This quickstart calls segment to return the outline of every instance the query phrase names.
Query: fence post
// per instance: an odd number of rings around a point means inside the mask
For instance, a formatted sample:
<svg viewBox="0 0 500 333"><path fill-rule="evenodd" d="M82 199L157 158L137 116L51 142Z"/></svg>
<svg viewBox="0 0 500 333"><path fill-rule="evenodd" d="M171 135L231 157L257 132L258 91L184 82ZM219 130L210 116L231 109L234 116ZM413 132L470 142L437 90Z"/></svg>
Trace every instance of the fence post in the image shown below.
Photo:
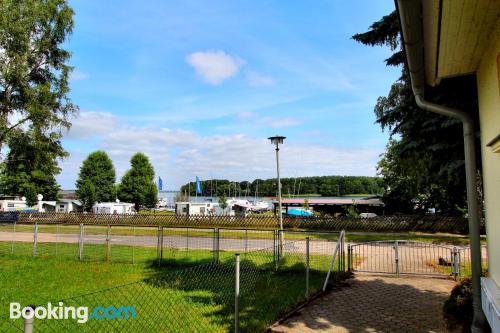
<svg viewBox="0 0 500 333"><path fill-rule="evenodd" d="M278 253L278 239L277 230L274 230L273 235L273 258L275 266L275 271L279 270L278 269L279 254Z"/></svg>
<svg viewBox="0 0 500 333"><path fill-rule="evenodd" d="M106 236L106 261L109 262L110 260L111 254L110 241L111 225L108 224Z"/></svg>
<svg viewBox="0 0 500 333"><path fill-rule="evenodd" d="M38 231L38 224L39 223L35 222L34 234L33 239L33 248L32 252L33 256L36 256L37 254L37 249Z"/></svg>
<svg viewBox="0 0 500 333"><path fill-rule="evenodd" d="M80 223L80 227L79 242L79 259L80 261L83 260L84 250L84 224L82 223Z"/></svg>
<svg viewBox="0 0 500 333"><path fill-rule="evenodd" d="M15 236L16 232L16 222L14 222L13 227L13 231L14 235L12 239L12 246L11 251L13 255L14 253L14 247L16 235Z"/></svg>
<svg viewBox="0 0 500 333"><path fill-rule="evenodd" d="M399 275L399 247L397 239L395 242L395 248L394 246L395 252L395 261L396 275L400 276Z"/></svg>
<svg viewBox="0 0 500 333"><path fill-rule="evenodd" d="M135 253L134 254L135 247L136 237L136 233L135 226L131 227L133 228L133 232L132 249L132 264L135 264L134 255Z"/></svg>
<svg viewBox="0 0 500 333"><path fill-rule="evenodd" d="M240 256L237 252L237 254L235 254L235 303L235 332L238 333L240 332L239 317L239 312L240 290Z"/></svg>
<svg viewBox="0 0 500 333"><path fill-rule="evenodd" d="M306 299L309 298L309 282L310 264L310 238L308 237L306 237L306 291L305 295Z"/></svg>
<svg viewBox="0 0 500 333"><path fill-rule="evenodd" d="M454 247L452 251L452 255L453 271L454 278L456 281L459 274L459 260L458 251L456 247Z"/></svg>
<svg viewBox="0 0 500 333"><path fill-rule="evenodd" d="M163 251L163 229L160 225L158 228L157 235L157 254L158 266L160 266L162 261Z"/></svg>
<svg viewBox="0 0 500 333"><path fill-rule="evenodd" d="M347 264L348 272L351 272L352 270L352 249L351 244L348 244L348 249Z"/></svg>
<svg viewBox="0 0 500 333"><path fill-rule="evenodd" d="M219 228L215 228L215 260L217 264L219 262L219 258L220 240L220 232Z"/></svg>
<svg viewBox="0 0 500 333"><path fill-rule="evenodd" d="M245 253L249 252L248 251L248 229L245 229Z"/></svg>
<svg viewBox="0 0 500 333"><path fill-rule="evenodd" d="M28 306L29 310L29 315L33 315L29 318L25 318L24 321L24 328L23 332L26 333L33 333L34 319L34 306ZM27 314L28 316L28 313Z"/></svg>

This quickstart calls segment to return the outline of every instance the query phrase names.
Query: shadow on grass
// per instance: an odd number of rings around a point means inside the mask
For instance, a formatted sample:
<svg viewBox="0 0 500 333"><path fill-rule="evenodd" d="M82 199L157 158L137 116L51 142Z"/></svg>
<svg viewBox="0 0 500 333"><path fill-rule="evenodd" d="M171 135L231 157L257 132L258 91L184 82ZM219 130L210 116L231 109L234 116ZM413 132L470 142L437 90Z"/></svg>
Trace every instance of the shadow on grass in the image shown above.
<svg viewBox="0 0 500 333"><path fill-rule="evenodd" d="M281 262L279 270L275 270L274 262L263 260L259 262L260 257L252 258L242 256L240 266L240 303L239 310L240 328L242 332L256 332L263 331L283 314L291 310L298 304L306 300L306 289L305 264L298 262ZM185 301L195 305L192 309L211 323L219 327L225 327L234 330L235 294L235 262L233 258L229 257L217 263L210 262L187 268L186 267L195 264L187 258L183 260L165 260L160 267L157 262L151 262L151 266L155 271L152 277L144 281L157 288L181 291ZM325 273L314 270L309 273L310 293L319 290L324 281ZM209 311L196 311L198 305L205 306L216 304Z"/></svg>

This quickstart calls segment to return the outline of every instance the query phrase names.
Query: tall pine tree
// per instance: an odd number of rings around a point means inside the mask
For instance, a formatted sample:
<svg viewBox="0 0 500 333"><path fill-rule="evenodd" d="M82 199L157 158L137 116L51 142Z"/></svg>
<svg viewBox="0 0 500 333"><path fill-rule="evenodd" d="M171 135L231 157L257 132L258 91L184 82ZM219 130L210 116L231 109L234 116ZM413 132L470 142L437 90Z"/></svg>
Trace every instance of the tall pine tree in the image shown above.
<svg viewBox="0 0 500 333"><path fill-rule="evenodd" d="M462 214L466 204L466 196L462 126L459 120L449 118L422 110L416 105L406 67L404 50L400 38L400 28L397 13L394 11L371 25L369 31L354 35L352 39L370 46L387 46L394 52L386 61L386 65L402 67L401 77L392 85L387 96L380 96L374 109L379 126L390 131L391 138L386 151L378 165L379 172L384 180L386 191L384 197L388 209L405 213L415 212L415 207L423 212L432 207L442 214ZM427 87L426 92L427 99L439 104L457 108L468 112L477 119L478 115L475 76L464 77L442 80L441 84L435 88ZM478 163L480 163L480 153L478 152ZM416 200L420 205L414 205Z"/></svg>

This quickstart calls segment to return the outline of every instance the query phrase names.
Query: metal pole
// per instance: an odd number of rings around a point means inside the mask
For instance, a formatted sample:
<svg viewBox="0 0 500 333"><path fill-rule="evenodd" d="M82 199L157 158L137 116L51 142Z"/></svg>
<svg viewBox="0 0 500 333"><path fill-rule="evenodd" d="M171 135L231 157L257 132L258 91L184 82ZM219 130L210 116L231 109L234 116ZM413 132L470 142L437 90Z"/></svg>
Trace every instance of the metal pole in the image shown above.
<svg viewBox="0 0 500 333"><path fill-rule="evenodd" d="M248 229L245 229L245 253L249 252L248 251Z"/></svg>
<svg viewBox="0 0 500 333"><path fill-rule="evenodd" d="M216 235L215 241L216 249L215 253L216 257L216 262L219 262L219 251L220 245L219 240L220 242L219 232L219 228L215 228Z"/></svg>
<svg viewBox="0 0 500 333"><path fill-rule="evenodd" d="M16 235L15 236L16 230L16 222L14 222L13 228L14 236L12 240L12 247L11 251L13 255L14 253L14 247Z"/></svg>
<svg viewBox="0 0 500 333"><path fill-rule="evenodd" d="M160 263L162 263L163 259L163 250L164 240L164 236L163 227L159 227L161 228L160 237Z"/></svg>
<svg viewBox="0 0 500 333"><path fill-rule="evenodd" d="M348 272L351 272L352 270L352 248L350 244L348 244L348 251L347 264Z"/></svg>
<svg viewBox="0 0 500 333"><path fill-rule="evenodd" d="M56 237L55 250L55 254L57 258L58 253L58 249L59 233L59 226L57 223L56 228Z"/></svg>
<svg viewBox="0 0 500 333"><path fill-rule="evenodd" d="M399 249L398 242L396 239L395 244L395 261L396 273L399 277Z"/></svg>
<svg viewBox="0 0 500 333"><path fill-rule="evenodd" d="M281 187L280 175L279 158L279 147L277 142L276 144L276 157L277 173L278 191L279 211L279 217L280 231L281 231L279 240L280 244L280 252L283 253L283 244L284 240L283 235L283 227L282 208Z"/></svg>
<svg viewBox="0 0 500 333"><path fill-rule="evenodd" d="M83 260L84 248L83 250L84 242L84 226L82 222L80 225L79 243L79 259L80 261Z"/></svg>
<svg viewBox="0 0 500 333"><path fill-rule="evenodd" d="M310 264L310 241L309 237L306 237L306 292L305 294L306 300L309 296L309 282Z"/></svg>
<svg viewBox="0 0 500 333"><path fill-rule="evenodd" d="M273 230L273 259L275 266L275 270L277 271L278 264L277 263L277 231L275 230Z"/></svg>
<svg viewBox="0 0 500 333"><path fill-rule="evenodd" d="M134 255L135 249L136 233L135 226L133 226L133 232L132 249L132 264L136 263L135 262L134 257L135 257Z"/></svg>
<svg viewBox="0 0 500 333"><path fill-rule="evenodd" d="M157 232L157 263L159 267L160 263L160 258L159 260L160 256L160 228L162 227L158 227Z"/></svg>
<svg viewBox="0 0 500 333"><path fill-rule="evenodd" d="M240 256L237 252L237 254L235 254L235 303L235 332L238 333L240 332L239 317L239 312L240 290Z"/></svg>
<svg viewBox="0 0 500 333"><path fill-rule="evenodd" d="M460 265L458 249L455 247L454 246L453 253L453 259L454 269L454 273L455 281L459 275L460 271Z"/></svg>
<svg viewBox="0 0 500 333"><path fill-rule="evenodd" d="M31 318L25 318L24 321L24 328L23 332L26 333L33 333L34 319L34 308L31 305L29 308L29 315L33 315L33 316L28 316Z"/></svg>
<svg viewBox="0 0 500 333"><path fill-rule="evenodd" d="M33 239L33 256L36 256L37 254L37 249L38 231L38 224L39 223L35 222L34 234Z"/></svg>
<svg viewBox="0 0 500 333"><path fill-rule="evenodd" d="M106 236L106 261L109 262L110 260L111 252L110 245L110 241L111 225L108 224L108 226Z"/></svg>

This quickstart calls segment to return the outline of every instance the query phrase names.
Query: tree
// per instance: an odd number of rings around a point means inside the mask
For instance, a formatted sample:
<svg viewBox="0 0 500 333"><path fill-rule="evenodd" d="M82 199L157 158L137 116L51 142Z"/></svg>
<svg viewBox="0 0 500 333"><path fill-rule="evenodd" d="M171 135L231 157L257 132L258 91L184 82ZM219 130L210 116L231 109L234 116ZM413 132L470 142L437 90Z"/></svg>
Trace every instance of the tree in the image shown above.
<svg viewBox="0 0 500 333"><path fill-rule="evenodd" d="M70 124L68 117L77 111L77 107L71 102L68 96L69 89L68 78L72 69L68 64L71 53L62 47L73 28L73 11L65 0L2 0L0 4L0 151L11 135L17 135L33 125L44 131L60 127L69 128Z"/></svg>
<svg viewBox="0 0 500 333"><path fill-rule="evenodd" d="M21 195L27 198L29 207L36 204L36 194L42 194L45 200L56 200L60 187L57 183L55 176L59 174L61 170L58 165L58 160L67 156L60 142L60 135L56 133L45 133L38 128L32 126L27 131L13 130L9 136L8 140L9 150L5 160L2 164L0 178L0 184L3 194L12 195Z"/></svg>
<svg viewBox="0 0 500 333"><path fill-rule="evenodd" d="M222 194L222 195L218 197L218 202L220 207L224 212L227 207L228 207L227 198L225 194Z"/></svg>
<svg viewBox="0 0 500 333"><path fill-rule="evenodd" d="M405 62L405 56L400 37L400 29L397 13L394 11L371 25L369 31L352 36L356 41L372 46L387 46L394 52L386 61L387 66L399 66L402 70L401 76L391 87L387 96L380 96L374 109L378 123L384 130L388 129L392 139L379 165L379 173L383 176L386 189L384 196L389 211L414 212L415 202L425 201L426 207L435 207L438 213L449 214L461 214L466 204L462 127L460 121L442 116L422 110L416 105L411 88L411 84ZM477 119L478 114L475 78L471 76L443 80L439 86L434 88L426 87L426 98L436 103L464 110ZM478 163L480 163L480 154L478 150Z"/></svg>
<svg viewBox="0 0 500 333"><path fill-rule="evenodd" d="M94 204L97 201L96 196L96 192L95 187L91 180L87 178L81 184L79 189L77 190L79 191L78 196L82 204L83 209L88 212L91 211Z"/></svg>
<svg viewBox="0 0 500 333"><path fill-rule="evenodd" d="M139 211L140 206L148 206L155 205L157 201L157 193L156 188L153 192L152 187L155 187L154 178L154 170L147 156L142 153L136 153L131 159L131 169L126 172L121 181L118 195L120 200L134 203L136 211Z"/></svg>
<svg viewBox="0 0 500 333"><path fill-rule="evenodd" d="M156 185L153 181L147 185L147 189L145 194L144 205L148 208L154 208L156 205L158 201L158 190Z"/></svg>
<svg viewBox="0 0 500 333"><path fill-rule="evenodd" d="M80 201L88 203L88 208L91 208L95 202L107 202L116 200L115 182L116 180L115 169L111 160L104 151L95 151L88 155L88 157L83 161L76 184L76 194ZM89 184L93 186L91 192Z"/></svg>
<svg viewBox="0 0 500 333"><path fill-rule="evenodd" d="M349 194L382 194L383 190L380 178L376 177L352 176L323 176L319 177L301 177L299 181L295 178L282 178L281 180L283 189L287 189L286 192L290 191L290 194L319 194L323 196L333 196ZM204 181L201 182L204 189L215 184L215 189L210 191L215 196L219 196L224 193L234 193L235 189L241 188L243 194L253 195L258 193L258 195L271 196L277 195L277 180L275 178L266 180L258 179L251 182L245 181L238 183L220 179ZM195 183L193 182L181 186L181 192L190 192L191 195L195 195Z"/></svg>

